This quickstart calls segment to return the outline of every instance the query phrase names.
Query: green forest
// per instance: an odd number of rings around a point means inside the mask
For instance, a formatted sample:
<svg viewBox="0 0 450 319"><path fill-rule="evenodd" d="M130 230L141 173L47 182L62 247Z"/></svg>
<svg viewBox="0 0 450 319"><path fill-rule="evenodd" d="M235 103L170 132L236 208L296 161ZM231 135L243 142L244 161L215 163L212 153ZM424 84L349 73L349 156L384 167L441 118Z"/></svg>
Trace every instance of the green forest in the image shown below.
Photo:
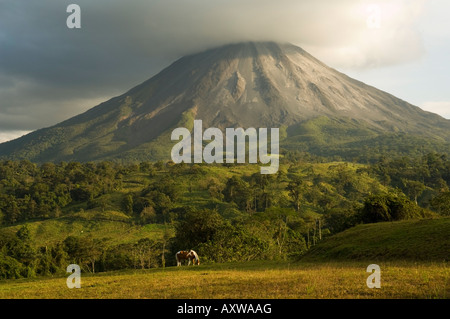
<svg viewBox="0 0 450 319"><path fill-rule="evenodd" d="M450 215L450 161L445 154L432 153L415 157L381 157L369 164L345 162L331 162L325 158L297 152L289 152L282 157L279 172L273 175L260 175L258 165L238 164L207 165L203 164L175 164L171 162L143 162L139 164L123 164L111 162L69 162L36 164L29 161L0 161L0 279L44 276L65 273L67 265L74 263L81 265L84 271L99 272L122 269L163 267L175 265L174 255L177 250L195 249L204 263L259 260L298 259L321 240L359 224L426 218L437 218ZM96 225L113 221L128 229L158 229L157 235L128 238L115 238L91 231L67 235L55 232L44 243L33 230L33 224L51 221L72 225L81 217Z"/></svg>

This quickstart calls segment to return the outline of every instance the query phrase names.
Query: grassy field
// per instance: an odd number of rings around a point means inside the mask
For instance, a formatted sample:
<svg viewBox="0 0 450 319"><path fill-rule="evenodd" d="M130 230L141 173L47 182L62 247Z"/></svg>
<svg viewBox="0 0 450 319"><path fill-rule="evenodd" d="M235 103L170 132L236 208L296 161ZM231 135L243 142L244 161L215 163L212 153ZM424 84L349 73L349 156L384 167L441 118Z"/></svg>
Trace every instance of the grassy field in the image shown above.
<svg viewBox="0 0 450 319"><path fill-rule="evenodd" d="M368 264L360 262L324 263L298 262L266 262L233 263L184 267L173 267L135 271L125 271L96 274L82 274L80 289L69 289L66 285L66 277L61 277L27 280L10 280L0 282L0 298L5 299L11 298L92 299L124 298L129 299L157 298L162 299L200 299L204 298L215 299L332 299L417 299L447 299L450 295L450 270L446 263L424 263L396 262L380 263L381 271L381 289L369 289L365 283L369 275L366 271Z"/></svg>
<svg viewBox="0 0 450 319"><path fill-rule="evenodd" d="M315 246L299 261L257 261L237 263L209 264L193 267L172 267L143 270L129 270L94 274L82 273L81 289L69 289L66 284L66 276L9 280L0 280L0 299L30 299L37 298L60 299L107 299L112 298L141 299L145 298L154 299L200 299L204 298L223 299L405 299L448 299L450 295L450 270L448 266L450 247L450 218L411 220L360 225L325 239ZM35 223L31 229L32 233L41 242L51 241L60 237L59 231L65 234L85 231L103 237L109 235L123 242L132 242L143 236L149 237L162 236L163 229L154 225L142 228L124 224L119 220L99 223L78 217L70 222L58 220ZM366 281L370 274L366 270L369 264L378 264L381 268L381 289L367 288Z"/></svg>

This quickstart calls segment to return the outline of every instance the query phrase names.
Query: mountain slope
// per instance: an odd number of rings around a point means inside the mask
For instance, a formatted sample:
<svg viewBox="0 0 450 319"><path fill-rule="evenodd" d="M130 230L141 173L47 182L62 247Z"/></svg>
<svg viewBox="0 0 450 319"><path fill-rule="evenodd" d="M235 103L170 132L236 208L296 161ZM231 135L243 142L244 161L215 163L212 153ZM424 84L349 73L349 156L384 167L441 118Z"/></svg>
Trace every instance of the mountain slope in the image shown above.
<svg viewBox="0 0 450 319"><path fill-rule="evenodd" d="M286 130L288 137L285 144L293 150L302 147L309 149L321 142L324 147L331 145L328 141L333 136L341 143L353 143L375 138L384 134L412 134L443 145L450 141L450 122L437 115L422 110L389 94L355 80L325 65L300 48L292 45L269 42L257 43L250 42L228 45L181 58L155 76L125 93L55 126L36 131L16 140L0 144L0 158L20 159L24 158L39 162L48 161L83 161L108 159L141 160L170 159L170 132L177 127L192 127L193 119L202 119L204 127L280 127ZM328 125L317 125L321 119L328 119Z"/></svg>

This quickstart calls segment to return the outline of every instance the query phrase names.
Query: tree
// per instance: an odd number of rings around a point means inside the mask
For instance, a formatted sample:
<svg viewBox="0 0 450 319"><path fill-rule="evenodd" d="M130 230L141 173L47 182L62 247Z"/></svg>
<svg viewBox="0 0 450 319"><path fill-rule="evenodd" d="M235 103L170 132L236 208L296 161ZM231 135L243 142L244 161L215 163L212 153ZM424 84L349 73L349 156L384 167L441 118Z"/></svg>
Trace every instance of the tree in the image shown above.
<svg viewBox="0 0 450 319"><path fill-rule="evenodd" d="M426 187L424 184L418 181L403 179L402 181L406 189L407 194L408 194L413 201L417 204L418 203L417 198L422 194Z"/></svg>
<svg viewBox="0 0 450 319"><path fill-rule="evenodd" d="M169 213L173 207L173 204L170 198L170 197L165 194L155 190L156 191L153 191L148 195L152 202L155 203L155 207L157 214L158 214L163 217L158 219L162 222L169 222L170 218Z"/></svg>
<svg viewBox="0 0 450 319"><path fill-rule="evenodd" d="M288 208L272 207L263 212L257 214L247 222L251 224L256 224L251 226L252 233L259 233L262 238L269 238L268 243L271 251L265 252L268 254L268 258L277 258L284 259L292 257L297 257L306 251L306 243L303 237L302 230L305 221L299 215L293 208Z"/></svg>
<svg viewBox="0 0 450 319"><path fill-rule="evenodd" d="M18 221L20 218L21 213L15 197L8 195L5 199L3 211L4 216L4 220L9 224L12 224Z"/></svg>
<svg viewBox="0 0 450 319"><path fill-rule="evenodd" d="M278 248L278 252L279 256L283 255L286 243L288 240L288 233L289 229L288 224L289 217L295 217L293 209L271 208L265 211L265 215L270 219L273 232L273 238L275 241Z"/></svg>
<svg viewBox="0 0 450 319"><path fill-rule="evenodd" d="M99 260L99 259L102 254L103 249L103 245L102 240L89 238L81 238L80 248L81 250L81 257L82 263L87 265L89 270L89 264L90 266L90 270L95 274L95 262Z"/></svg>
<svg viewBox="0 0 450 319"><path fill-rule="evenodd" d="M420 218L430 214L411 201L402 193L398 193L396 194L388 194L374 195L370 196L365 200L364 205L361 211L361 220L365 223L373 223L387 221L394 221L406 219Z"/></svg>
<svg viewBox="0 0 450 319"><path fill-rule="evenodd" d="M156 222L156 212L153 206L147 206L143 208L139 216L139 218L142 224L145 224L152 223Z"/></svg>
<svg viewBox="0 0 450 319"><path fill-rule="evenodd" d="M298 213L300 211L300 207L301 201L303 197L305 186L303 181L300 177L296 177L288 184L287 188L289 192L289 194L292 199L295 208Z"/></svg>
<svg viewBox="0 0 450 319"><path fill-rule="evenodd" d="M443 192L434 197L431 201L431 207L435 210L441 215L446 216L450 216L450 193L448 190L447 192Z"/></svg>
<svg viewBox="0 0 450 319"><path fill-rule="evenodd" d="M283 196L284 185L282 183L282 179L278 178L274 175L263 175L259 173L256 173L251 176L250 181L250 188L253 189L253 193L254 211L263 211L270 207L274 206L284 199ZM278 177L281 175L277 175Z"/></svg>
<svg viewBox="0 0 450 319"><path fill-rule="evenodd" d="M165 256L166 252L166 248L168 244L171 237L171 236L165 224L164 226L165 226L163 235L161 249L162 247L161 256L161 263L163 268L165 268L166 263Z"/></svg>
<svg viewBox="0 0 450 319"><path fill-rule="evenodd" d="M122 202L123 209L126 214L131 215L133 214L133 196L129 194L128 195L127 194L123 200L123 204Z"/></svg>
<svg viewBox="0 0 450 319"><path fill-rule="evenodd" d="M0 279L15 279L23 277L25 274L24 266L18 261L15 259L0 252Z"/></svg>
<svg viewBox="0 0 450 319"><path fill-rule="evenodd" d="M72 263L80 263L81 258L81 254L80 243L79 238L74 236L67 236L63 242L63 246L65 251L68 255Z"/></svg>
<svg viewBox="0 0 450 319"><path fill-rule="evenodd" d="M391 221L392 217L390 213L389 204L388 206L389 196L371 196L365 200L363 209L362 210L362 221L365 223L374 223L382 221Z"/></svg>
<svg viewBox="0 0 450 319"><path fill-rule="evenodd" d="M343 208L334 208L329 210L328 210L324 216L324 221L325 225L330 231L333 234L343 231L356 225L357 218L356 213L352 210L347 209Z"/></svg>
<svg viewBox="0 0 450 319"><path fill-rule="evenodd" d="M218 231L224 222L222 217L215 210L205 209L200 210L194 210L190 211L185 215L185 219L176 224L175 228L176 234L175 233L176 243L179 247L184 247L178 249L190 249L195 247L201 243L207 242L213 239L214 236Z"/></svg>
<svg viewBox="0 0 450 319"><path fill-rule="evenodd" d="M166 175L162 178L149 189L151 190L155 190L168 196L172 202L174 202L178 200L182 192L180 185L172 178L168 175Z"/></svg>
<svg viewBox="0 0 450 319"><path fill-rule="evenodd" d="M224 198L223 191L225 186L216 178L212 177L213 178L209 178L207 185L207 189L211 197L219 200L223 200Z"/></svg>
<svg viewBox="0 0 450 319"><path fill-rule="evenodd" d="M24 265L26 274L23 276L28 277L33 276L36 258L36 252L32 245L32 241L28 227L29 226L24 225L16 232L15 237L8 244L8 255Z"/></svg>
<svg viewBox="0 0 450 319"><path fill-rule="evenodd" d="M63 241L64 248L68 255L70 260L74 263L86 266L89 272L95 273L95 262L98 261L103 251L103 244L102 240L94 239L91 237L81 237L69 236Z"/></svg>
<svg viewBox="0 0 450 319"><path fill-rule="evenodd" d="M158 243L148 238L141 238L133 247L133 254L137 263L141 269L149 268L158 266L158 260L157 262L158 254Z"/></svg>
<svg viewBox="0 0 450 319"><path fill-rule="evenodd" d="M241 210L249 212L251 209L253 201L253 193L250 188L248 184L239 177L234 175L228 180L225 187L223 191L224 197L227 202L232 202L236 203Z"/></svg>

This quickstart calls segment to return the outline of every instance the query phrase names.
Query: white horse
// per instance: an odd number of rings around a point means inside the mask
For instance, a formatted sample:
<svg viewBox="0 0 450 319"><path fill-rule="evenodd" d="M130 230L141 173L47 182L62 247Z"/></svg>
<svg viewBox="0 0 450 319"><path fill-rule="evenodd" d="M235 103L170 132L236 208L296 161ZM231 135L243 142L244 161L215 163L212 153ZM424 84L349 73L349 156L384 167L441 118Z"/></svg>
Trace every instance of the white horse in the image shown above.
<svg viewBox="0 0 450 319"><path fill-rule="evenodd" d="M176 253L177 266L181 266L183 260L188 260L188 267L191 263L192 261L193 265L200 265L199 257L198 256L196 252L192 250L189 251L180 251Z"/></svg>

